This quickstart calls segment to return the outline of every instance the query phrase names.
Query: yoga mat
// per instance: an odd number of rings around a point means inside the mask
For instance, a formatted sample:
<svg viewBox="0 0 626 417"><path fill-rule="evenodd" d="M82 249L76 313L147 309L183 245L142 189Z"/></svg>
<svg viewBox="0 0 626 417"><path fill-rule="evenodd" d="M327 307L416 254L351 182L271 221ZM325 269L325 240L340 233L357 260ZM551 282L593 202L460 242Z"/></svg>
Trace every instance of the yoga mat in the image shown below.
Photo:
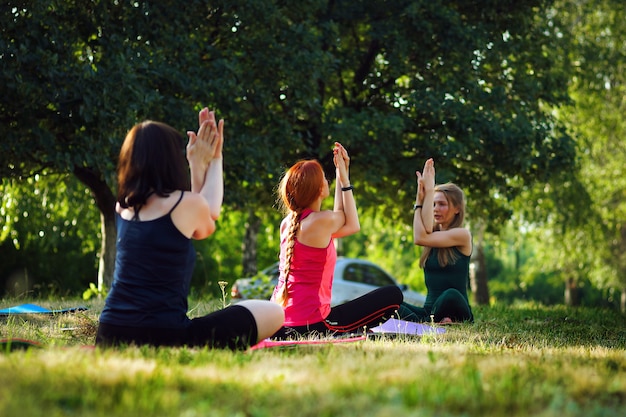
<svg viewBox="0 0 626 417"><path fill-rule="evenodd" d="M250 350L256 350L264 348L277 347L287 347L301 345L319 345L332 344L351 343L365 340L368 338L364 335L360 336L357 336L345 338L319 339L286 340L276 340L266 339L250 347Z"/></svg>
<svg viewBox="0 0 626 417"><path fill-rule="evenodd" d="M368 338L375 339L390 337L415 336L433 335L445 333L445 328L435 327L420 323L415 323L397 319L390 319L377 327L372 328L370 333L348 337L317 339L287 340L276 340L266 339L251 347L250 350L254 350L273 347L286 347L302 345L316 345L333 344L348 343L367 340Z"/></svg>
<svg viewBox="0 0 626 417"><path fill-rule="evenodd" d="M25 350L33 348L43 348L47 346L42 343L32 340L20 338L5 338L0 340L0 353L4 353L11 352L19 350ZM96 345L82 345L78 348L85 350L94 350ZM68 347L61 347L61 349L68 349Z"/></svg>
<svg viewBox="0 0 626 417"><path fill-rule="evenodd" d="M0 316L6 316L20 314L55 314L75 312L88 310L88 308L83 306L61 309L52 310L33 304L24 304L15 306L0 310Z"/></svg>
<svg viewBox="0 0 626 417"><path fill-rule="evenodd" d="M445 333L446 329L439 327L435 327L421 323L411 322L393 318L380 325L371 329L372 332L381 334L408 335L433 335Z"/></svg>
<svg viewBox="0 0 626 417"><path fill-rule="evenodd" d="M0 339L0 352L12 351L19 350L24 350L35 347L39 348L43 346L39 343L31 340L16 338L12 339Z"/></svg>

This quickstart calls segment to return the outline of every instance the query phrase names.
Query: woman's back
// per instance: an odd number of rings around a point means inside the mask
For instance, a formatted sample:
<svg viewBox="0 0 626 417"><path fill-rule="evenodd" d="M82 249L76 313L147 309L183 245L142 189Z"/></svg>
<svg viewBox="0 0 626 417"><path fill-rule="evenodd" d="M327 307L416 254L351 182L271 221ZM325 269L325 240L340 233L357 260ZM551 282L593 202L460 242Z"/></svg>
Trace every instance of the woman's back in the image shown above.
<svg viewBox="0 0 626 417"><path fill-rule="evenodd" d="M142 220L143 209L134 219L126 220L123 215L117 214L117 251L114 282L101 317L102 322L129 326L168 327L178 327L187 323L187 296L195 260L195 251L189 238L183 235L173 223L171 215L180 202L185 193L181 193L173 207L166 213L155 219Z"/></svg>
<svg viewBox="0 0 626 417"><path fill-rule="evenodd" d="M285 325L297 326L321 321L328 315L330 308L333 275L336 261L336 251L332 239L328 236L324 247L316 247L301 243L299 237L294 241L293 253L287 278L288 284L288 300L285 306ZM284 286L285 276L288 232L286 231L282 234L281 243L280 262L281 274L277 288ZM302 223L317 213L307 209L302 214Z"/></svg>

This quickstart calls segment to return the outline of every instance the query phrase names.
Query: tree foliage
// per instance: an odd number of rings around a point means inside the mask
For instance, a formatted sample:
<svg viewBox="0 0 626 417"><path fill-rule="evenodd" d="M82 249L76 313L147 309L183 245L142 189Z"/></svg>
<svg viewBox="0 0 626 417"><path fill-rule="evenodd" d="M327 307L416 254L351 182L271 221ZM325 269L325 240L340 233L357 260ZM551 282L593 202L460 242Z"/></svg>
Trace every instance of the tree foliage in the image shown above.
<svg viewBox="0 0 626 417"><path fill-rule="evenodd" d="M572 76L567 84L572 102L554 111L576 141L577 151L576 169L555 176L556 181L536 184L525 191L516 208L516 218L520 225L527 227L532 223L535 247L537 255L527 267L527 273L555 274L572 287L590 282L597 287L609 291L625 288L626 250L625 206L626 182L622 174L626 151L623 142L626 125L623 120L626 92L626 49L626 14L622 2L609 0L563 0L555 3L553 27L569 39L560 52L564 62L571 64ZM619 297L611 295L613 302Z"/></svg>
<svg viewBox="0 0 626 417"><path fill-rule="evenodd" d="M563 44L546 17L552 0L336 1L306 0L292 4L272 0L186 1L75 1L43 0L12 2L0 12L0 63L2 70L0 88L0 176L22 179L39 172L73 173L91 189L105 225L103 247L113 247L113 172L119 146L126 130L137 121L147 118L163 120L183 131L196 126L195 110L201 105L214 106L226 121L225 166L226 204L236 210L273 211L273 191L284 168L300 158L319 158L332 177L331 142L340 140L352 154L352 173L361 205L383 211L388 217L399 222L413 198L416 171L428 156L437 160L438 181L454 180L470 193L470 215L489 219L492 227L510 215L510 201L529 184L548 180L571 166L575 148L550 111L567 101L568 68L554 63Z"/></svg>
<svg viewBox="0 0 626 417"><path fill-rule="evenodd" d="M623 174L623 167L626 156L624 141L626 134L626 122L623 117L626 110L626 13L621 2L608 0L580 1L572 0L564 3L572 30L576 35L576 53L577 73L570 87L577 106L565 109L564 117L578 133L583 165L582 181L590 196L594 217L589 220L599 236L593 240L592 255L595 260L594 267L588 271L596 283L602 287L617 286L626 289L626 179ZM585 251L589 251L588 238L578 241Z"/></svg>
<svg viewBox="0 0 626 417"><path fill-rule="evenodd" d="M0 234L0 294L6 292L14 296L35 296L51 294L62 295L76 294L94 280L97 270L96 254L100 242L97 211L89 204L75 204L75 202L92 201L89 191L70 174L47 177L37 175L25 180L25 184L19 184L15 181L4 180L0 185L0 216L2 220Z"/></svg>

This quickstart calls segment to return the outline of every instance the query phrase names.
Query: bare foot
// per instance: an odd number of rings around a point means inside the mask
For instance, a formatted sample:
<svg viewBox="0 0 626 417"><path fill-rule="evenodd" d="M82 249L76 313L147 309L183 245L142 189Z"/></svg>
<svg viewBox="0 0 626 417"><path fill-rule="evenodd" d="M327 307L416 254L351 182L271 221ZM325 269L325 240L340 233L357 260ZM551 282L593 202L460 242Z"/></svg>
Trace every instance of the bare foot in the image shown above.
<svg viewBox="0 0 626 417"><path fill-rule="evenodd" d="M438 323L441 324L452 324L453 322L449 317L445 317Z"/></svg>

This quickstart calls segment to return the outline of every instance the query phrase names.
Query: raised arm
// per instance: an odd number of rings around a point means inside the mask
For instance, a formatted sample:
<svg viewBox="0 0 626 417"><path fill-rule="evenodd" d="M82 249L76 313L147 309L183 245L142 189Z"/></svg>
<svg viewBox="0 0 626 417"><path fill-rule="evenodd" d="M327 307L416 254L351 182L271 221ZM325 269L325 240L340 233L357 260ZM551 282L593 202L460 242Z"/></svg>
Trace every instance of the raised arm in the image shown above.
<svg viewBox="0 0 626 417"><path fill-rule="evenodd" d="M432 234L434 221L433 219L434 189L434 168L432 158L426 161L424 168L423 174L416 170L417 184L416 198L414 207L413 230L415 243L417 244L418 236L422 234Z"/></svg>
<svg viewBox="0 0 626 417"><path fill-rule="evenodd" d="M340 143L336 142L333 151L334 155L333 159L336 169L336 186L334 204L334 213L343 214L344 219L342 224L340 224L338 230L331 235L336 238L351 235L360 231L360 224L352 187L349 176L349 167L350 159L346 150Z"/></svg>
<svg viewBox="0 0 626 417"><path fill-rule="evenodd" d="M199 122L200 128L197 134L188 131L189 141L187 148L187 156L189 161L191 173L191 185L192 191L200 194L209 204L211 217L214 221L220 216L224 191L223 182L223 160L222 156L224 119L216 123L214 112L204 108L199 113Z"/></svg>
<svg viewBox="0 0 626 417"><path fill-rule="evenodd" d="M224 138L223 134L224 124L224 120L220 119L217 125L213 111L210 115L210 121L214 126L217 126L217 141L214 156L208 167L205 180L205 186L209 186L208 200L211 210L211 215L214 220L218 219L221 213L224 193L223 170L223 155L222 151Z"/></svg>
<svg viewBox="0 0 626 417"><path fill-rule="evenodd" d="M417 210L420 214L426 233L432 233L434 224L434 211L433 213L434 201L435 173L434 162L432 158L429 158L425 163L423 173L421 178L423 193L422 207L421 210Z"/></svg>

